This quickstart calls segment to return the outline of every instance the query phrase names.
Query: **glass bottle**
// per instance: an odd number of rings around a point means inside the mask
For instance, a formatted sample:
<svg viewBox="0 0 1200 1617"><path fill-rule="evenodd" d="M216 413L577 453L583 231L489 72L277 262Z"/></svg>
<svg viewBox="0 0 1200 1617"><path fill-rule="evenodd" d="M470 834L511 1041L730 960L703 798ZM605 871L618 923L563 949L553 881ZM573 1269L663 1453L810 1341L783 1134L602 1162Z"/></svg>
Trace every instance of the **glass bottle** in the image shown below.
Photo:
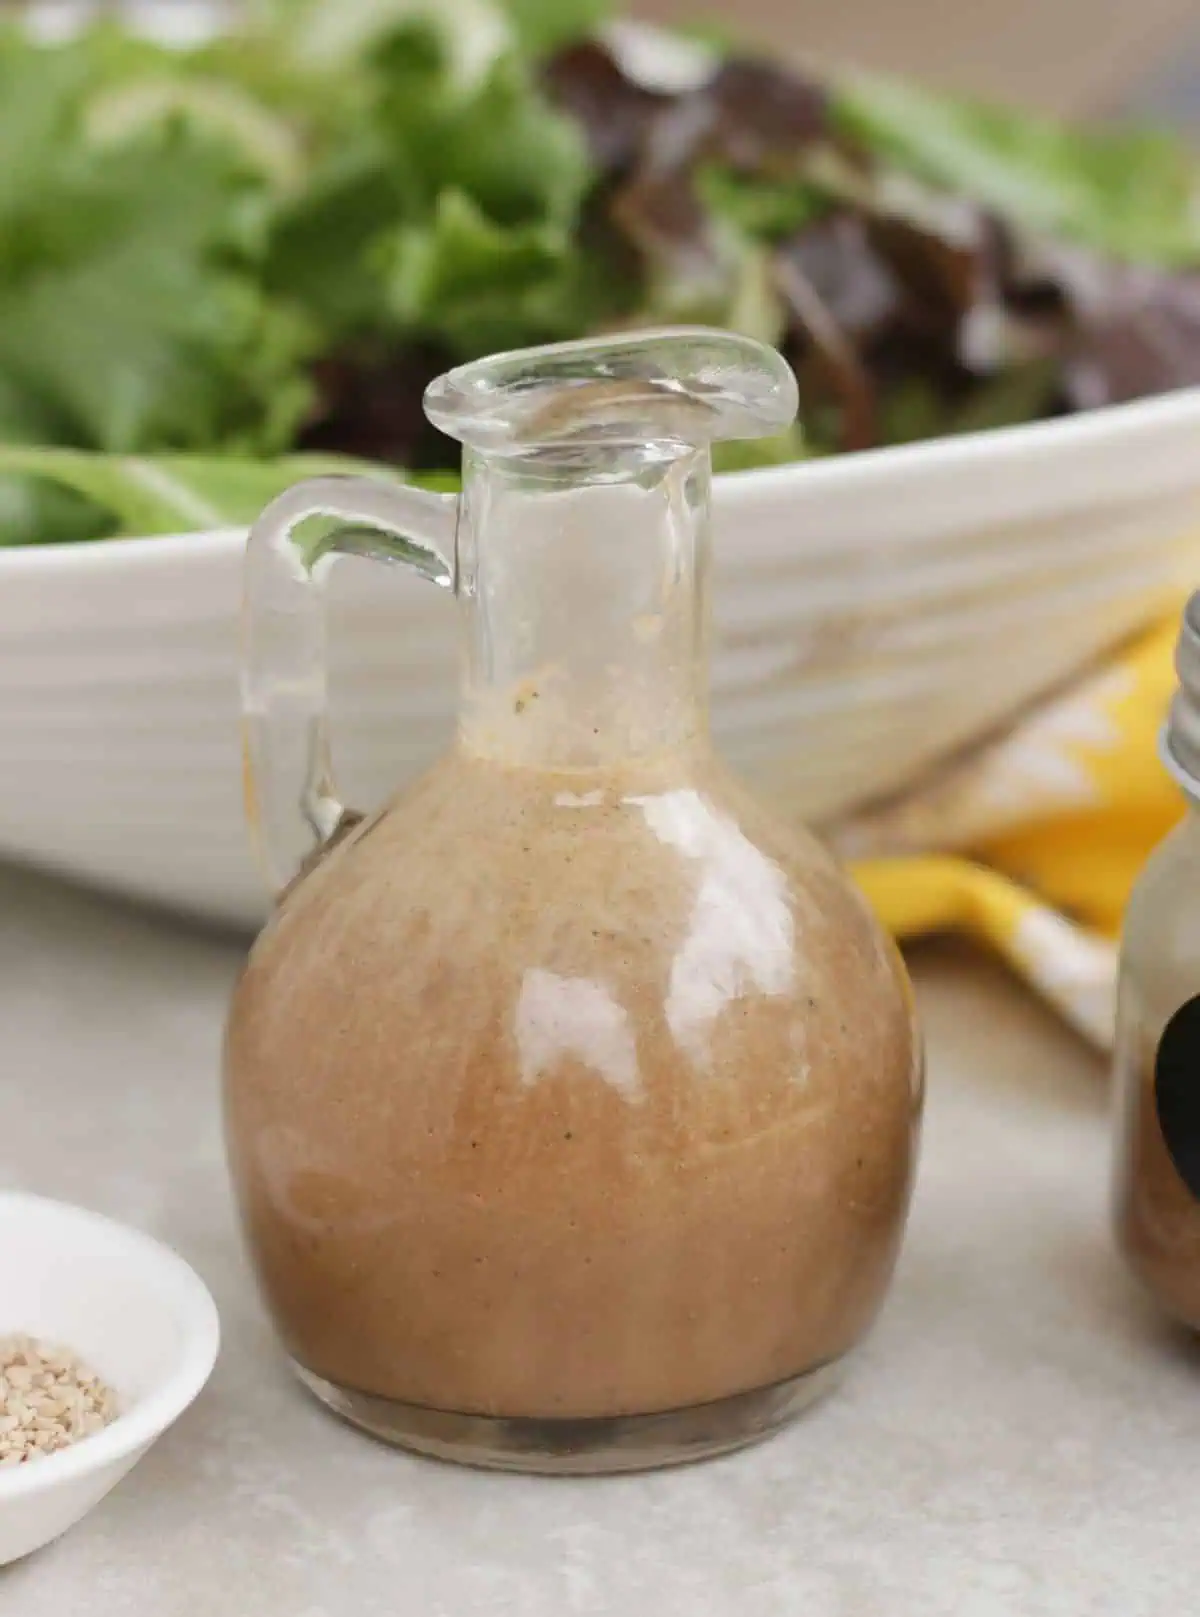
<svg viewBox="0 0 1200 1617"><path fill-rule="evenodd" d="M1162 738L1162 760L1183 791L1189 812L1152 855L1131 896L1124 923L1118 1000L1115 1071L1119 1113L1115 1173L1115 1217L1119 1244L1136 1274L1167 1311L1194 1329L1200 1329L1200 821L1195 810L1200 799L1200 592L1187 603L1175 658L1180 682Z"/></svg>
<svg viewBox="0 0 1200 1617"><path fill-rule="evenodd" d="M904 966L860 897L814 840L755 801L712 754L706 697L711 442L778 431L796 412L795 380L778 354L732 334L682 329L535 349L466 365L430 385L428 416L465 446L463 494L453 498L360 479L315 479L282 495L255 525L248 544L245 709L251 809L282 897L237 986L226 1042L227 1135L242 1220L264 1295L299 1376L331 1408L383 1438L450 1458L517 1469L599 1471L669 1463L731 1448L774 1429L818 1393L873 1319L891 1275L907 1208L922 1090L920 1050ZM319 576L337 551L403 562L455 593L461 609L462 697L456 746L416 784L367 820L342 808L330 771ZM298 530L314 513L328 518L306 544Z"/></svg>

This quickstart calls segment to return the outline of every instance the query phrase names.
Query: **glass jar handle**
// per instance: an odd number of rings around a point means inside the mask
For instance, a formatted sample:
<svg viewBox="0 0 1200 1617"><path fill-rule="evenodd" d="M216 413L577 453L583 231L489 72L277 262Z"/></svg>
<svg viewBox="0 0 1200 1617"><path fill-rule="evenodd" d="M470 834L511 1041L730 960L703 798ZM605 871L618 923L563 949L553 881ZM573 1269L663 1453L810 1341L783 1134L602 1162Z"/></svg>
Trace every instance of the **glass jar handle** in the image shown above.
<svg viewBox="0 0 1200 1617"><path fill-rule="evenodd" d="M329 743L324 585L330 566L340 553L404 564L440 587L454 588L458 498L354 476L322 476L299 482L270 503L250 529L244 567L242 690L245 790L248 815L270 884L278 895L311 864L314 853L361 817L341 803L333 778ZM306 546L295 537L298 526L314 517L334 519Z"/></svg>

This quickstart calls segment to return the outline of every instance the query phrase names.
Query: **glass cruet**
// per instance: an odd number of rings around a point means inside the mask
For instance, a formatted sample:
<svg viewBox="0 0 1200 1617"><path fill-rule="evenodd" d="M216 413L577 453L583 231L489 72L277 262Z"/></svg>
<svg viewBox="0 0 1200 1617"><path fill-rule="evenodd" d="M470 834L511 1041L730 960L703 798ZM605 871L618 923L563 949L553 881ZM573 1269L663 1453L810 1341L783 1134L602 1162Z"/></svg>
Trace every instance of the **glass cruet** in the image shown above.
<svg viewBox="0 0 1200 1617"><path fill-rule="evenodd" d="M889 1282L907 1210L923 1082L911 997L900 959L855 891L814 839L754 800L712 753L706 717L710 444L779 430L796 412L795 380L779 355L741 336L673 329L496 355L435 380L425 397L429 418L464 445L463 494L449 497L357 478L316 478L283 494L254 525L247 547L244 694L250 810L280 899L236 987L226 1042L226 1124L234 1186L260 1287L298 1375L331 1408L385 1439L450 1458L517 1469L599 1471L668 1463L728 1449L774 1430L824 1388L872 1320ZM339 801L327 737L321 575L346 551L410 565L461 603L462 689L457 742L420 780L365 820Z"/></svg>

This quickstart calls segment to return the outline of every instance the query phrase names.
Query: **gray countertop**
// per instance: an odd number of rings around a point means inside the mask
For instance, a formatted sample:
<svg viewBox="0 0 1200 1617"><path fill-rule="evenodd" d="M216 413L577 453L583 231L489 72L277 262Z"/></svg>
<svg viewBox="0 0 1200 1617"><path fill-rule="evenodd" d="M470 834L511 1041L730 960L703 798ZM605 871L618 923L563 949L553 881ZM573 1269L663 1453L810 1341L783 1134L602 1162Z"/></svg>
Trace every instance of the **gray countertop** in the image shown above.
<svg viewBox="0 0 1200 1617"><path fill-rule="evenodd" d="M1019 990L976 959L937 949L915 962L932 1055L926 1145L909 1239L889 1308L840 1392L779 1439L732 1458L679 1472L604 1481L552 1481L470 1473L389 1452L334 1422L306 1398L281 1367L236 1241L221 1159L216 1076L222 1015L241 949L24 874L0 870L0 1015L3 1082L0 1181L86 1203L167 1238L204 1274L221 1308L225 1346L212 1384L196 1406L90 1519L50 1549L0 1574L2 1617L608 1617L1093 1617L1194 1611L1200 1576L1200 1350L1161 1325L1134 1293L1108 1247L1105 1218L1107 1120L1102 1078L1093 1059Z"/></svg>

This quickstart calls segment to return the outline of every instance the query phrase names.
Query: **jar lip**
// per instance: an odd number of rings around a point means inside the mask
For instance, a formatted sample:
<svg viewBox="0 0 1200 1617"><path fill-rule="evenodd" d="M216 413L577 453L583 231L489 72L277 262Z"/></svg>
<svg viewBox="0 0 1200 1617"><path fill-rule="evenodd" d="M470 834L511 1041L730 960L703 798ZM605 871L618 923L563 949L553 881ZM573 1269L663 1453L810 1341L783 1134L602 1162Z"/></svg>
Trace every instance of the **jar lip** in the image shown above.
<svg viewBox="0 0 1200 1617"><path fill-rule="evenodd" d="M431 382L423 398L426 415L443 432L480 452L513 457L554 446L607 451L669 440L681 449L702 447L722 440L761 437L784 429L797 417L798 384L782 355L756 340L731 332L701 327L675 327L590 338L497 354L458 367Z"/></svg>
<svg viewBox="0 0 1200 1617"><path fill-rule="evenodd" d="M1200 590L1192 593L1185 605L1181 618L1175 654L1175 666L1178 684L1160 735L1159 753L1164 766L1192 802L1200 802Z"/></svg>

